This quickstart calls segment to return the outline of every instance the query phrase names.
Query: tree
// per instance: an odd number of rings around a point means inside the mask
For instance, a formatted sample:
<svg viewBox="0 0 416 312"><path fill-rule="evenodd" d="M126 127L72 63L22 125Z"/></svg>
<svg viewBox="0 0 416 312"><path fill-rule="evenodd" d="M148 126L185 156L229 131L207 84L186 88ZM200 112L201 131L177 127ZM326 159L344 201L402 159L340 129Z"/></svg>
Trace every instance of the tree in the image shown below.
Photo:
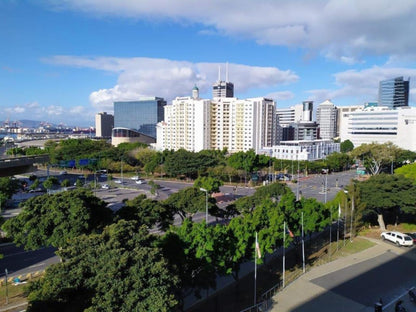
<svg viewBox="0 0 416 312"><path fill-rule="evenodd" d="M198 189L194 187L188 187L170 195L164 202L164 204L168 205L173 213L178 213L183 221L185 218L192 217L197 211L206 211L206 194ZM208 202L209 207L208 211L216 211L215 199L209 197Z"/></svg>
<svg viewBox="0 0 416 312"><path fill-rule="evenodd" d="M376 217L381 230L385 230L385 222L393 223L397 223L400 217L403 213L416 215L416 187L413 183L413 181L400 175L393 175L381 174L372 177L366 181L360 182L358 184L359 188L358 193L361 201L364 205L364 215L367 221L374 222Z"/></svg>
<svg viewBox="0 0 416 312"><path fill-rule="evenodd" d="M141 311L162 312L173 311L178 305L178 277L171 272L160 248L155 246L155 238L149 235L145 227L139 227L135 221L120 221L109 226L100 234L83 235L74 239L67 247L59 252L64 262L53 265L47 269L44 278L29 285L29 306L28 311L34 312L41 311L91 311Z"/></svg>
<svg viewBox="0 0 416 312"><path fill-rule="evenodd" d="M24 245L25 249L37 249L44 246L64 247L75 237L84 234L100 232L104 227L112 222L112 212L104 201L94 196L91 192L81 189L59 193L52 195L44 195L31 198L23 203L21 213L17 216L6 221L3 225L3 229L7 234L18 245Z"/></svg>
<svg viewBox="0 0 416 312"><path fill-rule="evenodd" d="M15 179L13 179L6 177L1 177L0 180L0 210L5 205L6 201L12 197L18 190L21 186L19 181Z"/></svg>
<svg viewBox="0 0 416 312"><path fill-rule="evenodd" d="M137 221L139 225L145 225L151 228L157 225L160 229L166 230L173 222L173 215L171 210L165 205L161 202L155 200L147 199L145 195L143 194L131 200L127 200L122 208L117 211L116 215L120 218L128 221L133 220Z"/></svg>
<svg viewBox="0 0 416 312"><path fill-rule="evenodd" d="M346 140L342 142L341 141L340 147L341 153L347 153L353 150L354 148L354 146L352 142L351 141L347 139L348 140Z"/></svg>
<svg viewBox="0 0 416 312"><path fill-rule="evenodd" d="M379 174L384 167L390 165L394 161L401 150L396 146L390 142L382 144L373 143L369 144L363 144L356 148L352 152L352 156L356 158L364 161L364 164L368 171L373 175Z"/></svg>
<svg viewBox="0 0 416 312"><path fill-rule="evenodd" d="M200 177L196 179L194 183L194 187L199 188L203 188L207 190L209 194L216 193L214 192L219 192L220 188L223 184L222 181L216 178L210 177Z"/></svg>
<svg viewBox="0 0 416 312"><path fill-rule="evenodd" d="M345 170L350 167L352 161L350 156L348 154L344 153L333 153L329 155L327 155L325 160L327 164L327 167L332 171L340 171Z"/></svg>
<svg viewBox="0 0 416 312"><path fill-rule="evenodd" d="M43 185L48 191L52 189L54 185L58 185L59 183L58 179L56 177L52 176L48 177L43 183Z"/></svg>
<svg viewBox="0 0 416 312"><path fill-rule="evenodd" d="M395 169L394 173L398 175L401 175L412 180L415 185L416 183L416 163L411 163L413 164L408 164L396 169Z"/></svg>

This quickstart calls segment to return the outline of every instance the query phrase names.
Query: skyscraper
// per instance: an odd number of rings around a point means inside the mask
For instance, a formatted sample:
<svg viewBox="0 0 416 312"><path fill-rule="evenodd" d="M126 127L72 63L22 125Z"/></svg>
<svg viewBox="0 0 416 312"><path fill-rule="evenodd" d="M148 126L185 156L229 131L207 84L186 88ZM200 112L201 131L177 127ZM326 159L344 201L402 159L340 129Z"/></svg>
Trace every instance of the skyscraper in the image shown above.
<svg viewBox="0 0 416 312"><path fill-rule="evenodd" d="M409 80L407 81L404 80L403 77L399 77L391 79L380 81L379 85L378 106L385 106L391 109L403 106L408 106L409 94Z"/></svg>
<svg viewBox="0 0 416 312"><path fill-rule="evenodd" d="M226 80L224 81L221 80L221 71L219 67L219 70L218 81L213 84L213 95L212 93L213 98L220 97L234 97L234 87L233 83L229 82L228 79L228 65L227 63L226 74Z"/></svg>
<svg viewBox="0 0 416 312"><path fill-rule="evenodd" d="M337 128L337 109L333 103L329 99L318 105L316 116L319 126L320 130L320 138L325 139L332 139L336 136Z"/></svg>

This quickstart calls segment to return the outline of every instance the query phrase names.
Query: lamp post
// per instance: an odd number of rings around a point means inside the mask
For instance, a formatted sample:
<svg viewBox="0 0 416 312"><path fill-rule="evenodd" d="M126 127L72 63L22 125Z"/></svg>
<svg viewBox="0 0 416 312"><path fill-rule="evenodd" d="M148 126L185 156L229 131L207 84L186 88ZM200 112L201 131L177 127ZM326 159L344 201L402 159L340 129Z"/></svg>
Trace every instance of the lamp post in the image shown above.
<svg viewBox="0 0 416 312"><path fill-rule="evenodd" d="M206 193L206 224L208 224L208 191L204 188L201 187L200 190Z"/></svg>

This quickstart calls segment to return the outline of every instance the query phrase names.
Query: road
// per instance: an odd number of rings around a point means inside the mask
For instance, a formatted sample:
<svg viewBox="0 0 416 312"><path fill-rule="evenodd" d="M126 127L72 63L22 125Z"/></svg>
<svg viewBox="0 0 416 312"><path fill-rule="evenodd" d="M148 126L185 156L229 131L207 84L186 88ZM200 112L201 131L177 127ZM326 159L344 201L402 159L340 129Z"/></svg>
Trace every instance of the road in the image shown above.
<svg viewBox="0 0 416 312"><path fill-rule="evenodd" d="M4 244L0 246L0 253L3 254L3 259L0 259L0 277L4 277L6 268L10 277L13 277L26 274L44 270L51 264L59 262L59 258L55 254L56 248L50 247L44 248L34 251L26 251L21 247L17 247L13 244Z"/></svg>
<svg viewBox="0 0 416 312"><path fill-rule="evenodd" d="M405 294L409 288L416 285L416 248L401 248L389 243L375 240L376 245L357 254L351 255L317 267L308 272L277 294L274 298L275 305L272 310L281 312L308 311L330 312L334 311L347 312L354 312L358 311L367 312L374 311L374 304L381 298L384 304L383 311L392 311L394 304L401 295ZM416 311L416 306L413 304L407 307L409 311Z"/></svg>

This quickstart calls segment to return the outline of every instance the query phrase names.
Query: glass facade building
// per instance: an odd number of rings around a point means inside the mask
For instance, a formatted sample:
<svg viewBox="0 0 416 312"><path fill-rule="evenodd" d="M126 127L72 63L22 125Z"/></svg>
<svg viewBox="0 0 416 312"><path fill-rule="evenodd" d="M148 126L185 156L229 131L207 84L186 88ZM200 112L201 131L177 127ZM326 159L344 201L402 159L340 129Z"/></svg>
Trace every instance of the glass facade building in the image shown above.
<svg viewBox="0 0 416 312"><path fill-rule="evenodd" d="M409 94L409 81L405 81L403 77L399 77L391 79L380 81L379 85L379 89L378 106L385 106L391 109L393 109L397 107L408 106Z"/></svg>
<svg viewBox="0 0 416 312"><path fill-rule="evenodd" d="M131 129L151 137L156 138L156 124L164 119L164 107L167 103L163 98L153 97L151 98L145 98L135 101L124 101L114 102L114 127L119 127Z"/></svg>

